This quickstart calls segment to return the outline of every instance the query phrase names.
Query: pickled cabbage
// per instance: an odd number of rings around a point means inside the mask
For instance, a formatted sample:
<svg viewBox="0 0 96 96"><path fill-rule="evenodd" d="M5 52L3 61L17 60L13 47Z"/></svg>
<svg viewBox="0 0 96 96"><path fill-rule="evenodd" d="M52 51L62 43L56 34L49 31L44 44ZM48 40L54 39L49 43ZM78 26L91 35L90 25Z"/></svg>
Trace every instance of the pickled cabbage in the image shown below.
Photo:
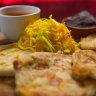
<svg viewBox="0 0 96 96"><path fill-rule="evenodd" d="M70 53L74 52L74 51L79 49L76 42L74 40L70 34L70 32L66 26L64 26L66 25L58 22L50 16L50 18L49 19L43 18L38 20L32 24L29 24L26 28L19 40L18 43L19 48L23 50L32 50L32 52L54 52L61 51L66 53Z"/></svg>

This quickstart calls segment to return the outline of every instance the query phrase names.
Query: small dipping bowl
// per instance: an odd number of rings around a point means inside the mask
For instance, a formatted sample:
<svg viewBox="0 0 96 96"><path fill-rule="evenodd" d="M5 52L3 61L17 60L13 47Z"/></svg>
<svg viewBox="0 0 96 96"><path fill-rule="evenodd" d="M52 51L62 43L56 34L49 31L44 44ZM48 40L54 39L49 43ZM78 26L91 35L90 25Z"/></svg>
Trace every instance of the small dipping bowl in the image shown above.
<svg viewBox="0 0 96 96"><path fill-rule="evenodd" d="M72 26L67 23L67 21L72 17L70 17L63 19L62 22L65 22L66 25L71 32L71 35L74 37L72 38L79 39L83 37L85 37L91 34L96 33L96 24L95 26L87 27L76 27L72 25Z"/></svg>
<svg viewBox="0 0 96 96"><path fill-rule="evenodd" d="M7 37L10 42L13 42L18 41L18 40L22 34L25 29L27 25L31 23L31 24L33 23L40 18L40 8L34 6L24 5L12 5L10 6L1 7L0 10L0 31ZM18 12L18 16L17 14ZM22 13L24 14L21 14Z"/></svg>

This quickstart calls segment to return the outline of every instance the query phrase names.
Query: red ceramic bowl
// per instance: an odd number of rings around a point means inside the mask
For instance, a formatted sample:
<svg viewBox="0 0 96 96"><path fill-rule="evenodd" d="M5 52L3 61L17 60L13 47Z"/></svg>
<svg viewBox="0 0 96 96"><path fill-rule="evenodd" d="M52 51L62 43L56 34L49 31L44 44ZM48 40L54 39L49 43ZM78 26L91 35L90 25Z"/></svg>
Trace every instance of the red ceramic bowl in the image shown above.
<svg viewBox="0 0 96 96"><path fill-rule="evenodd" d="M71 30L71 35L74 37L72 38L79 39L83 37L87 36L91 34L96 33L96 26L83 28L79 27L76 27L68 25L66 21L68 21L66 20L70 18L70 17L62 20L63 23L64 21L69 30Z"/></svg>

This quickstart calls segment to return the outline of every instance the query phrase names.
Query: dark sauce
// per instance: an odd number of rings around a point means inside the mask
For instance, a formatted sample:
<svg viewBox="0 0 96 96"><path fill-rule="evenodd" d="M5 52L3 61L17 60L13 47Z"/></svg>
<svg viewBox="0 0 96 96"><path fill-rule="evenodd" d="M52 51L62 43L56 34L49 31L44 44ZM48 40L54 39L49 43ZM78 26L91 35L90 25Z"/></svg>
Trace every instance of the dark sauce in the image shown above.
<svg viewBox="0 0 96 96"><path fill-rule="evenodd" d="M90 14L90 13L86 11L83 11L79 13L74 16L71 17L65 21L68 26L73 27L85 28L90 27L96 27L96 18Z"/></svg>

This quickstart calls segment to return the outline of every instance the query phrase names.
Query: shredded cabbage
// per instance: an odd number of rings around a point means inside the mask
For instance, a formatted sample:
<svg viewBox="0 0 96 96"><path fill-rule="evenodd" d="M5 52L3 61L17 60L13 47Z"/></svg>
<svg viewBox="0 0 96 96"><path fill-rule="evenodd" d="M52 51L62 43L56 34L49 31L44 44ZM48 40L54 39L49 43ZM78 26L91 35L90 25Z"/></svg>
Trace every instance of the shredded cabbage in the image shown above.
<svg viewBox="0 0 96 96"><path fill-rule="evenodd" d="M37 21L32 24L29 24L26 28L19 40L18 43L19 48L23 49L21 50L25 50L29 49L33 51L34 52L38 51L39 52L43 51L52 52L56 52L60 50L66 53L71 53L75 51L76 50L78 50L78 47L76 43L72 37L71 38L70 32L66 26L65 25L65 24L60 23L56 21L50 16L50 18L48 19L45 18L37 20Z"/></svg>

